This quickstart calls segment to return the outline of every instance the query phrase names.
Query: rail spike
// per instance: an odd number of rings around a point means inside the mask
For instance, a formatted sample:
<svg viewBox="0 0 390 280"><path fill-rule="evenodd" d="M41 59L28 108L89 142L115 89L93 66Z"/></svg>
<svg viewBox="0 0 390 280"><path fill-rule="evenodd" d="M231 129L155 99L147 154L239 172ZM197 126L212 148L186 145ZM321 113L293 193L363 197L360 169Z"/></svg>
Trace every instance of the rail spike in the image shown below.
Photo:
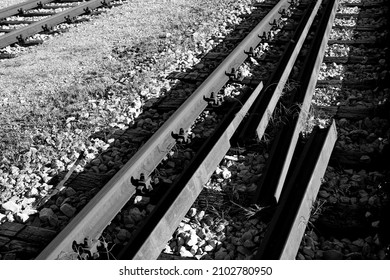
<svg viewBox="0 0 390 280"><path fill-rule="evenodd" d="M112 7L111 0L105 0L101 1L102 6L110 8Z"/></svg>
<svg viewBox="0 0 390 280"><path fill-rule="evenodd" d="M22 36L23 35L18 35L20 36L17 36L18 43L21 44L25 44L26 40L27 39Z"/></svg>
<svg viewBox="0 0 390 280"><path fill-rule="evenodd" d="M269 39L269 32L265 32L265 30L262 35L258 35L258 37L262 39L261 42L264 41L270 40Z"/></svg>
<svg viewBox="0 0 390 280"><path fill-rule="evenodd" d="M253 47L250 47L249 51L245 51L243 52L249 56L247 57L255 57L255 53Z"/></svg>
<svg viewBox="0 0 390 280"><path fill-rule="evenodd" d="M77 17L70 17L69 15L65 17L65 19L66 23L71 24L75 22L76 18Z"/></svg>
<svg viewBox="0 0 390 280"><path fill-rule="evenodd" d="M137 190L138 191L142 194L147 194L145 193L153 191L154 187L155 184L156 186L156 182L152 182L151 178L145 179L145 174L143 173L141 173L139 179L136 179L132 176L130 180L133 186L135 186Z"/></svg>
<svg viewBox="0 0 390 280"><path fill-rule="evenodd" d="M42 26L42 30L45 32L49 32L53 30L53 27L50 27L46 24Z"/></svg>
<svg viewBox="0 0 390 280"><path fill-rule="evenodd" d="M84 10L85 14L89 15L93 12L92 11L89 7L88 7L84 8Z"/></svg>
<svg viewBox="0 0 390 280"><path fill-rule="evenodd" d="M225 73L231 80L235 80L238 79L238 73L234 67L232 69L231 67L231 72L229 73L230 72L225 72Z"/></svg>
<svg viewBox="0 0 390 280"><path fill-rule="evenodd" d="M210 96L209 98L204 96L203 95L203 99L208 103L208 106L213 108L218 107L220 106L222 102L221 100L221 96L217 94L216 96L214 92L211 92Z"/></svg>
<svg viewBox="0 0 390 280"><path fill-rule="evenodd" d="M171 136L175 139L177 144L187 144L191 143L191 137L185 132L183 128L180 128L179 133L177 134L173 132L171 132Z"/></svg>
<svg viewBox="0 0 390 280"><path fill-rule="evenodd" d="M73 241L72 246L73 251L78 254L78 258L81 259L92 259L92 254L90 244L88 244L88 238L85 238L83 243L78 243L75 241Z"/></svg>
<svg viewBox="0 0 390 280"><path fill-rule="evenodd" d="M140 193L145 193L145 189L148 189L147 186L144 173L141 173L139 179L135 179L132 175L131 180L132 185L134 185L137 189L138 190L142 192Z"/></svg>
<svg viewBox="0 0 390 280"><path fill-rule="evenodd" d="M278 20L274 19L273 22L268 23L273 27L271 28L281 28L281 22Z"/></svg>

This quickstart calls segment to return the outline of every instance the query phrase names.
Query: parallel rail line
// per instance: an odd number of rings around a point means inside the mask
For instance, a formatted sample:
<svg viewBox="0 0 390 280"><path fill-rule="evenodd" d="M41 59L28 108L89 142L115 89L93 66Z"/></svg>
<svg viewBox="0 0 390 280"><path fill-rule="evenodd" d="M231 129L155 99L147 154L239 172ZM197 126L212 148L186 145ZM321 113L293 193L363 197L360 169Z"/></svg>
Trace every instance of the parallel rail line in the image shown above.
<svg viewBox="0 0 390 280"><path fill-rule="evenodd" d="M53 241L45 249L38 257L38 259L56 259L61 252L72 251L71 245L74 240L81 244L86 236L92 239L97 239L103 230L110 222L136 191L136 189L131 183L131 178L140 178L141 174L147 179L156 167L175 144L175 140L171 134L177 133L182 129L185 131L191 126L194 121L209 104L203 98L209 96L213 92L217 92L230 80L226 73L230 73L231 69L236 67L242 63L248 56L246 52L255 47L262 41L259 35L270 31L272 27L269 23L281 17L279 10L289 8L288 1L279 1L275 6L252 31L213 72L185 102L175 112L126 164L86 206ZM102 204L103 206L108 211L102 211Z"/></svg>
<svg viewBox="0 0 390 280"><path fill-rule="evenodd" d="M289 3L283 0L278 2L275 6L254 29L210 75L199 87L141 148L130 160L105 186L92 200L42 252L36 259L55 259L63 252L72 251L72 244L82 244L84 239L97 240L101 233L120 210L135 193L136 189L131 183L134 179L143 177L148 178L167 153L176 144L171 134L181 131L186 131L207 106L206 97L214 98L210 93L217 92L230 80L235 78L235 70L251 53L262 40L261 35L270 32L273 23L281 17L280 10L289 8ZM180 222L202 189L204 184L208 179L231 146L231 139L238 129L245 116L256 103L256 99L264 95L261 81L252 93L245 94L241 100L234 105L213 134L202 146L190 165L161 199L156 207L137 231L133 235L127 246L119 253L119 258L130 259L156 259L172 234L173 230ZM312 5L305 19L299 26L296 40L286 64L281 63L282 77L272 81L279 83L276 93L270 94L271 98L266 104L272 103L262 115L264 121L258 121L257 126L253 125L251 129L260 125L264 132L268 120L274 109L297 56L321 4L320 0ZM328 144L326 154L330 153L332 144ZM325 170L326 160L322 164L321 170ZM292 143L292 151L294 150L297 140ZM316 76L318 69L314 71L312 81ZM296 128L297 136L301 128ZM318 62L312 68L318 68ZM306 99L310 101L310 93Z"/></svg>
<svg viewBox="0 0 390 280"><path fill-rule="evenodd" d="M28 10L45 8L45 4L56 2L57 3L69 2L70 3L78 1L66 0L67 1L44 0L31 0L0 10L0 24L29 24L29 25L21 28L13 29L2 29L2 31L6 33L0 37L0 48L3 48L15 43L19 43L26 44L26 40L28 37L41 32L50 30L54 26L64 22L70 22L77 16L91 12L91 10L102 6L108 7L112 4L112 0L90 0L78 5L60 6L56 8L67 8L67 10L57 13L38 13L40 14L27 13ZM9 21L3 20L8 17L16 15L21 16L48 16L50 17L37 21Z"/></svg>
<svg viewBox="0 0 390 280"><path fill-rule="evenodd" d="M180 222L188 210L188 205L192 204L211 174L214 169L221 160L233 143L231 137L236 133L240 132L238 125L241 121L243 113L248 111L249 107L254 106L255 100L259 95L258 91L263 88L261 82L249 98L241 101L242 106L240 111L236 108L232 108L230 113L225 118L215 132L202 147L190 166L159 203L140 229L135 234L128 244L119 254L120 259L156 259L172 233L169 229ZM328 129L320 132L321 136L312 136L308 143L316 143L316 148L311 144L306 146L310 151L309 155L316 164L311 165L313 169L309 172L302 171L302 167L296 171L293 170L295 165L281 159L280 155L271 155L273 160L279 160L285 164L290 173L304 172L311 179L304 184L300 184L303 193L299 196L294 196L295 201L301 199L305 202L296 210L300 212L298 218L294 217L291 221L290 229L281 231L287 235L277 244L285 244L288 253L281 255L277 258L294 258L299 246L299 240L303 237L304 228L293 220L304 217L308 220L310 209L310 202L316 195L319 188L320 179L323 175L336 139L336 130L334 122ZM309 56L307 66L302 72L307 84L307 90L304 95L306 105L302 106L300 118L302 123L304 111L309 106L312 92L316 80L326 44L328 34L334 18L337 2L329 0L327 12L323 17L322 28L314 42L317 46L313 52L314 59ZM289 130L296 132L296 136L289 135L284 138L285 145L290 146L293 153L296 148L298 134L303 127L293 127ZM293 197L289 194L281 202L276 209L290 209L288 205ZM271 189L272 195L278 199L282 188L276 190L267 184L267 190ZM288 173L282 167L276 166L282 172L276 176L283 185L283 172ZM274 219L285 226L286 221L283 216L277 215ZM268 230L268 235L274 236L273 227ZM283 192L292 192L291 187L285 187ZM298 33L305 38L307 33L300 32L298 27ZM262 258L261 249L255 258ZM283 152L282 157L287 156L292 152ZM260 244L275 244L266 240ZM290 179L287 184L294 184ZM316 10L312 10L315 16ZM262 117L268 117L266 113ZM281 69L285 69L283 64Z"/></svg>
<svg viewBox="0 0 390 280"><path fill-rule="evenodd" d="M270 118L279 102L284 102L296 108L297 114L289 115L287 124L283 126L275 138L265 172L260 182L253 202L265 206L272 204L276 209L266 234L254 258L259 259L294 259L305 229L305 223L309 218L311 205L316 196L337 137L335 122L325 129L316 129L303 146L301 139L302 123L309 108L315 85L321 85L317 78L327 44L338 43L328 39L338 5L338 0L319 0L308 3L295 32L278 63L278 68L271 75L267 82L253 79L250 83L255 89L242 95L239 102L235 102L214 132L201 147L189 165L164 195L119 254L118 259L157 259L166 243L197 197L219 163L231 147L242 145L257 139L261 139L269 125ZM236 79L236 70L249 57L253 55L253 50L270 35L273 26L277 25L283 10L289 9L298 3L280 0L260 22L236 47L193 93L149 139L124 166L48 245L36 259L56 259L64 252L72 252L75 243L82 244L86 238L96 242L104 229L136 192L134 181L147 179L170 150L177 144L172 134L185 138L185 133L206 108L210 100L229 82L246 83ZM283 99L282 92L305 43L309 43L311 51L307 57L299 76L300 87L290 100ZM311 30L317 32L313 39L307 38ZM97 242L87 246L92 252L97 245ZM21 9L15 6L6 13L12 13ZM85 6L78 5L77 12L82 12ZM18 33L18 36L28 36L29 33ZM37 5L38 1L31 1L30 5ZM43 27L37 23L36 29ZM101 1L89 1L88 4ZM40 1L44 4L51 1ZM14 38L8 42L16 42Z"/></svg>

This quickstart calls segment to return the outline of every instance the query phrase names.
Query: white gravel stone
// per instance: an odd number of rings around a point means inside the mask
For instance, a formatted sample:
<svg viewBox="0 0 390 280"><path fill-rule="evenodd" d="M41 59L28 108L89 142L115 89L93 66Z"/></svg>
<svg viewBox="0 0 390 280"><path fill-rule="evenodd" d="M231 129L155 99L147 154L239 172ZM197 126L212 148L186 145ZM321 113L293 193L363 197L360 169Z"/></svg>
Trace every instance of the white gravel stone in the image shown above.
<svg viewBox="0 0 390 280"><path fill-rule="evenodd" d="M187 245L191 247L197 244L198 242L198 236L195 231L191 231L190 236L187 242Z"/></svg>
<svg viewBox="0 0 390 280"><path fill-rule="evenodd" d="M191 257L191 259L194 255L183 246L180 248L180 252L179 253L181 257Z"/></svg>
<svg viewBox="0 0 390 280"><path fill-rule="evenodd" d="M193 245L195 246L192 246L190 250L191 254L196 255L198 251L199 247L198 245Z"/></svg>
<svg viewBox="0 0 390 280"><path fill-rule="evenodd" d="M2 208L8 211L10 211L14 213L16 213L20 210L20 206L18 205L13 201L9 201L7 202L3 204L2 203Z"/></svg>
<svg viewBox="0 0 390 280"><path fill-rule="evenodd" d="M203 211L198 212L196 216L199 221L200 221L204 218L205 214L205 211L201 210Z"/></svg>
<svg viewBox="0 0 390 280"><path fill-rule="evenodd" d="M134 204L139 205L141 206L146 205L150 203L150 199L149 197L141 196L136 196L134 200Z"/></svg>
<svg viewBox="0 0 390 280"><path fill-rule="evenodd" d="M168 254L172 254L173 253L171 247L168 245L166 245L164 251L163 252Z"/></svg>
<svg viewBox="0 0 390 280"><path fill-rule="evenodd" d="M188 215L191 217L194 217L197 213L197 209L196 208L192 208L188 211Z"/></svg>
<svg viewBox="0 0 390 280"><path fill-rule="evenodd" d="M190 225L186 223L186 224L183 225L182 230L186 232L194 231L192 230L194 229L190 226L192 225Z"/></svg>
<svg viewBox="0 0 390 280"><path fill-rule="evenodd" d="M30 196L34 196L39 194L39 190L35 187L34 187L30 189L29 194Z"/></svg>
<svg viewBox="0 0 390 280"><path fill-rule="evenodd" d="M232 174L231 173L227 168L223 168L222 174L222 178L227 179L231 178Z"/></svg>
<svg viewBox="0 0 390 280"><path fill-rule="evenodd" d="M203 250L206 252L210 252L214 250L213 246L209 245L205 245L207 246L204 246Z"/></svg>
<svg viewBox="0 0 390 280"><path fill-rule="evenodd" d="M0 213L0 222L2 222L2 220L6 218L6 214L5 216L4 214Z"/></svg>

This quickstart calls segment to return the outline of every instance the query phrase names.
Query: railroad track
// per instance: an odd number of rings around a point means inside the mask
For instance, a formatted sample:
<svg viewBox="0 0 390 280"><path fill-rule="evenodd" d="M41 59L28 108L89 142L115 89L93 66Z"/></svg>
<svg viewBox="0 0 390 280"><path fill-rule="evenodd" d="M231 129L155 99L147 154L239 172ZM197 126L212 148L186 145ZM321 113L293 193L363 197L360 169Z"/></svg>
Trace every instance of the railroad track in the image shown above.
<svg viewBox="0 0 390 280"><path fill-rule="evenodd" d="M40 32L41 33L49 34L53 32L55 26L62 23L73 23L77 21L77 16L85 14L91 15L97 13L97 8L102 7L108 8L116 5L120 5L122 2L107 0L91 0L87 1L67 0L61 0L57 1L51 0L29 0L0 10L0 49L4 48L13 44L18 44L22 46L29 46L42 43L43 39L34 39L30 37Z"/></svg>
<svg viewBox="0 0 390 280"><path fill-rule="evenodd" d="M32 227L7 223L8 228L0 232L7 237L1 242L4 248L11 242L9 237L24 238L28 235L38 237L46 236L40 245L45 244L45 249L35 258L40 259L56 259L66 257L71 251L76 258L91 257L102 244L101 236L105 236L107 225L126 214L117 213L135 210L134 204L151 194L158 198L153 207L142 205L140 209L148 209L148 213L125 239L123 245L115 247L115 257L125 259L154 259L158 258L177 227L184 218L219 164L231 150L251 147L257 143L268 134L272 134L272 144L268 148L269 157L264 167L260 180L256 180L257 190L251 193L251 203L270 210L271 216L266 223L267 228L247 258L295 258L304 232L309 215L336 140L336 125L331 121L324 129L316 128L310 137L303 138L299 136L303 129L327 43L338 5L338 1L324 1L294 2L280 1L275 4L257 4L258 7L268 7L270 12L262 14L263 18L243 39L236 39L236 47L203 82L199 81L203 73L189 73L175 74L177 78L200 85L172 114L164 123L71 221L60 233L42 229L32 234ZM295 28L290 37L279 50L282 54L269 75L261 79L240 74L243 65L260 57L260 52L266 43L280 42L277 35L285 26L287 30ZM192 148L195 152L189 155L182 173L175 175L176 180L159 184L155 180L162 165L169 163L169 154L176 150L192 144L199 147ZM199 116L205 118L204 110L220 114L210 136L198 139L191 137L199 122ZM237 97L229 98L220 95L231 83L243 89ZM163 111L173 110L169 100L164 100L158 105ZM276 115L284 121L276 126L271 124ZM301 21L292 23L287 20L295 14ZM289 89L289 83L293 78L299 86ZM224 97L230 101L220 103ZM135 137L134 132L129 132L130 136Z"/></svg>

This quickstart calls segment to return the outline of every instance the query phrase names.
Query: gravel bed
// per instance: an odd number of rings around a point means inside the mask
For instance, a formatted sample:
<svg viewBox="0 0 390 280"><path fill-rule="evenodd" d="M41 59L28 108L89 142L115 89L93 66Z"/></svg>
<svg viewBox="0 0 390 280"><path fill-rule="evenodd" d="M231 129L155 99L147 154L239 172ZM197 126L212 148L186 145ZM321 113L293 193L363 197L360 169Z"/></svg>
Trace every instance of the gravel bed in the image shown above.
<svg viewBox="0 0 390 280"><path fill-rule="evenodd" d="M383 48L379 48L373 47L369 49L361 47L357 47L349 45L339 44L333 44L331 45L327 45L325 52L325 55L329 57L342 57L355 56L368 57L368 56L372 57L376 57L380 58L377 60L379 60L384 57L385 57L385 51ZM380 65L381 64L383 63L379 61Z"/></svg>
<svg viewBox="0 0 390 280"><path fill-rule="evenodd" d="M29 21L33 22L42 20L51 16L34 16L26 17L16 16L12 16L10 17L5 18L6 21Z"/></svg>
<svg viewBox="0 0 390 280"><path fill-rule="evenodd" d="M390 178L388 162L388 143L390 135L390 126L389 119L379 115L353 115L353 108L362 109L387 104L390 91L387 84L382 82L388 73L388 64L387 57L383 49L360 46L334 45L326 47L326 56L337 57L359 56L364 57L374 57L378 64L357 64L323 63L321 67L320 79L338 79L348 81L360 81L370 79L378 80L378 86L370 89L352 88L341 86L316 87L312 103L319 106L332 106L349 108L350 117L336 118L338 136L332 156L324 177L317 199L313 205L311 217L307 224L306 231L296 258L300 260L322 259L329 260L350 260L361 259L380 260L389 258L389 223L388 219L389 195L388 183ZM387 32L379 33L363 32L355 33L348 30L338 29L332 33L335 39L356 39L380 37L385 38L389 36ZM375 26L379 27L386 22L386 18L361 18L356 25ZM357 23L352 19L343 20L339 19L336 24L341 25L352 26ZM364 11L380 14L377 8ZM349 9L344 8L338 10L344 12ZM349 10L354 11L359 8Z"/></svg>
<svg viewBox="0 0 390 280"><path fill-rule="evenodd" d="M2 0L0 3L0 9L6 8L6 7L18 4L24 2L28 1L26 0Z"/></svg>
<svg viewBox="0 0 390 280"><path fill-rule="evenodd" d="M201 194L177 229L163 251L164 254L173 254L188 258L225 260L236 259L250 259L255 252L263 237L267 225L264 218L264 209L254 206L241 206L247 204L246 200L256 188L255 183L264 168L268 153L259 156L258 151L242 150L238 153L233 148L218 167L209 182L207 182Z"/></svg>
<svg viewBox="0 0 390 280"><path fill-rule="evenodd" d="M346 7L342 5L339 5L338 10L337 8L337 13L350 14L358 14L360 10L360 8L358 7Z"/></svg>
<svg viewBox="0 0 390 280"><path fill-rule="evenodd" d="M318 80L324 80L335 79L342 80L344 79L349 81L352 80L358 81L359 80L363 80L378 79L379 75L377 72L378 68L377 66L360 64L348 65L338 63L334 63L330 64L322 63L320 70L319 76Z"/></svg>
<svg viewBox="0 0 390 280"><path fill-rule="evenodd" d="M332 40L369 40L374 41L378 39L384 38L386 37L388 32L387 31L379 32L366 32L358 31L351 29L332 29L330 33L330 35L329 39Z"/></svg>
<svg viewBox="0 0 390 280"><path fill-rule="evenodd" d="M77 6L83 3L81 2L71 2L69 3L46 3L45 5L46 7L57 6L68 6L70 5Z"/></svg>
<svg viewBox="0 0 390 280"><path fill-rule="evenodd" d="M385 103L389 98L389 89L380 90L374 94L373 90L369 90L347 89L340 87L329 86L325 88L315 88L315 97L312 103L318 106L338 106L342 105L347 106L362 106L369 107L375 104L380 105Z"/></svg>

